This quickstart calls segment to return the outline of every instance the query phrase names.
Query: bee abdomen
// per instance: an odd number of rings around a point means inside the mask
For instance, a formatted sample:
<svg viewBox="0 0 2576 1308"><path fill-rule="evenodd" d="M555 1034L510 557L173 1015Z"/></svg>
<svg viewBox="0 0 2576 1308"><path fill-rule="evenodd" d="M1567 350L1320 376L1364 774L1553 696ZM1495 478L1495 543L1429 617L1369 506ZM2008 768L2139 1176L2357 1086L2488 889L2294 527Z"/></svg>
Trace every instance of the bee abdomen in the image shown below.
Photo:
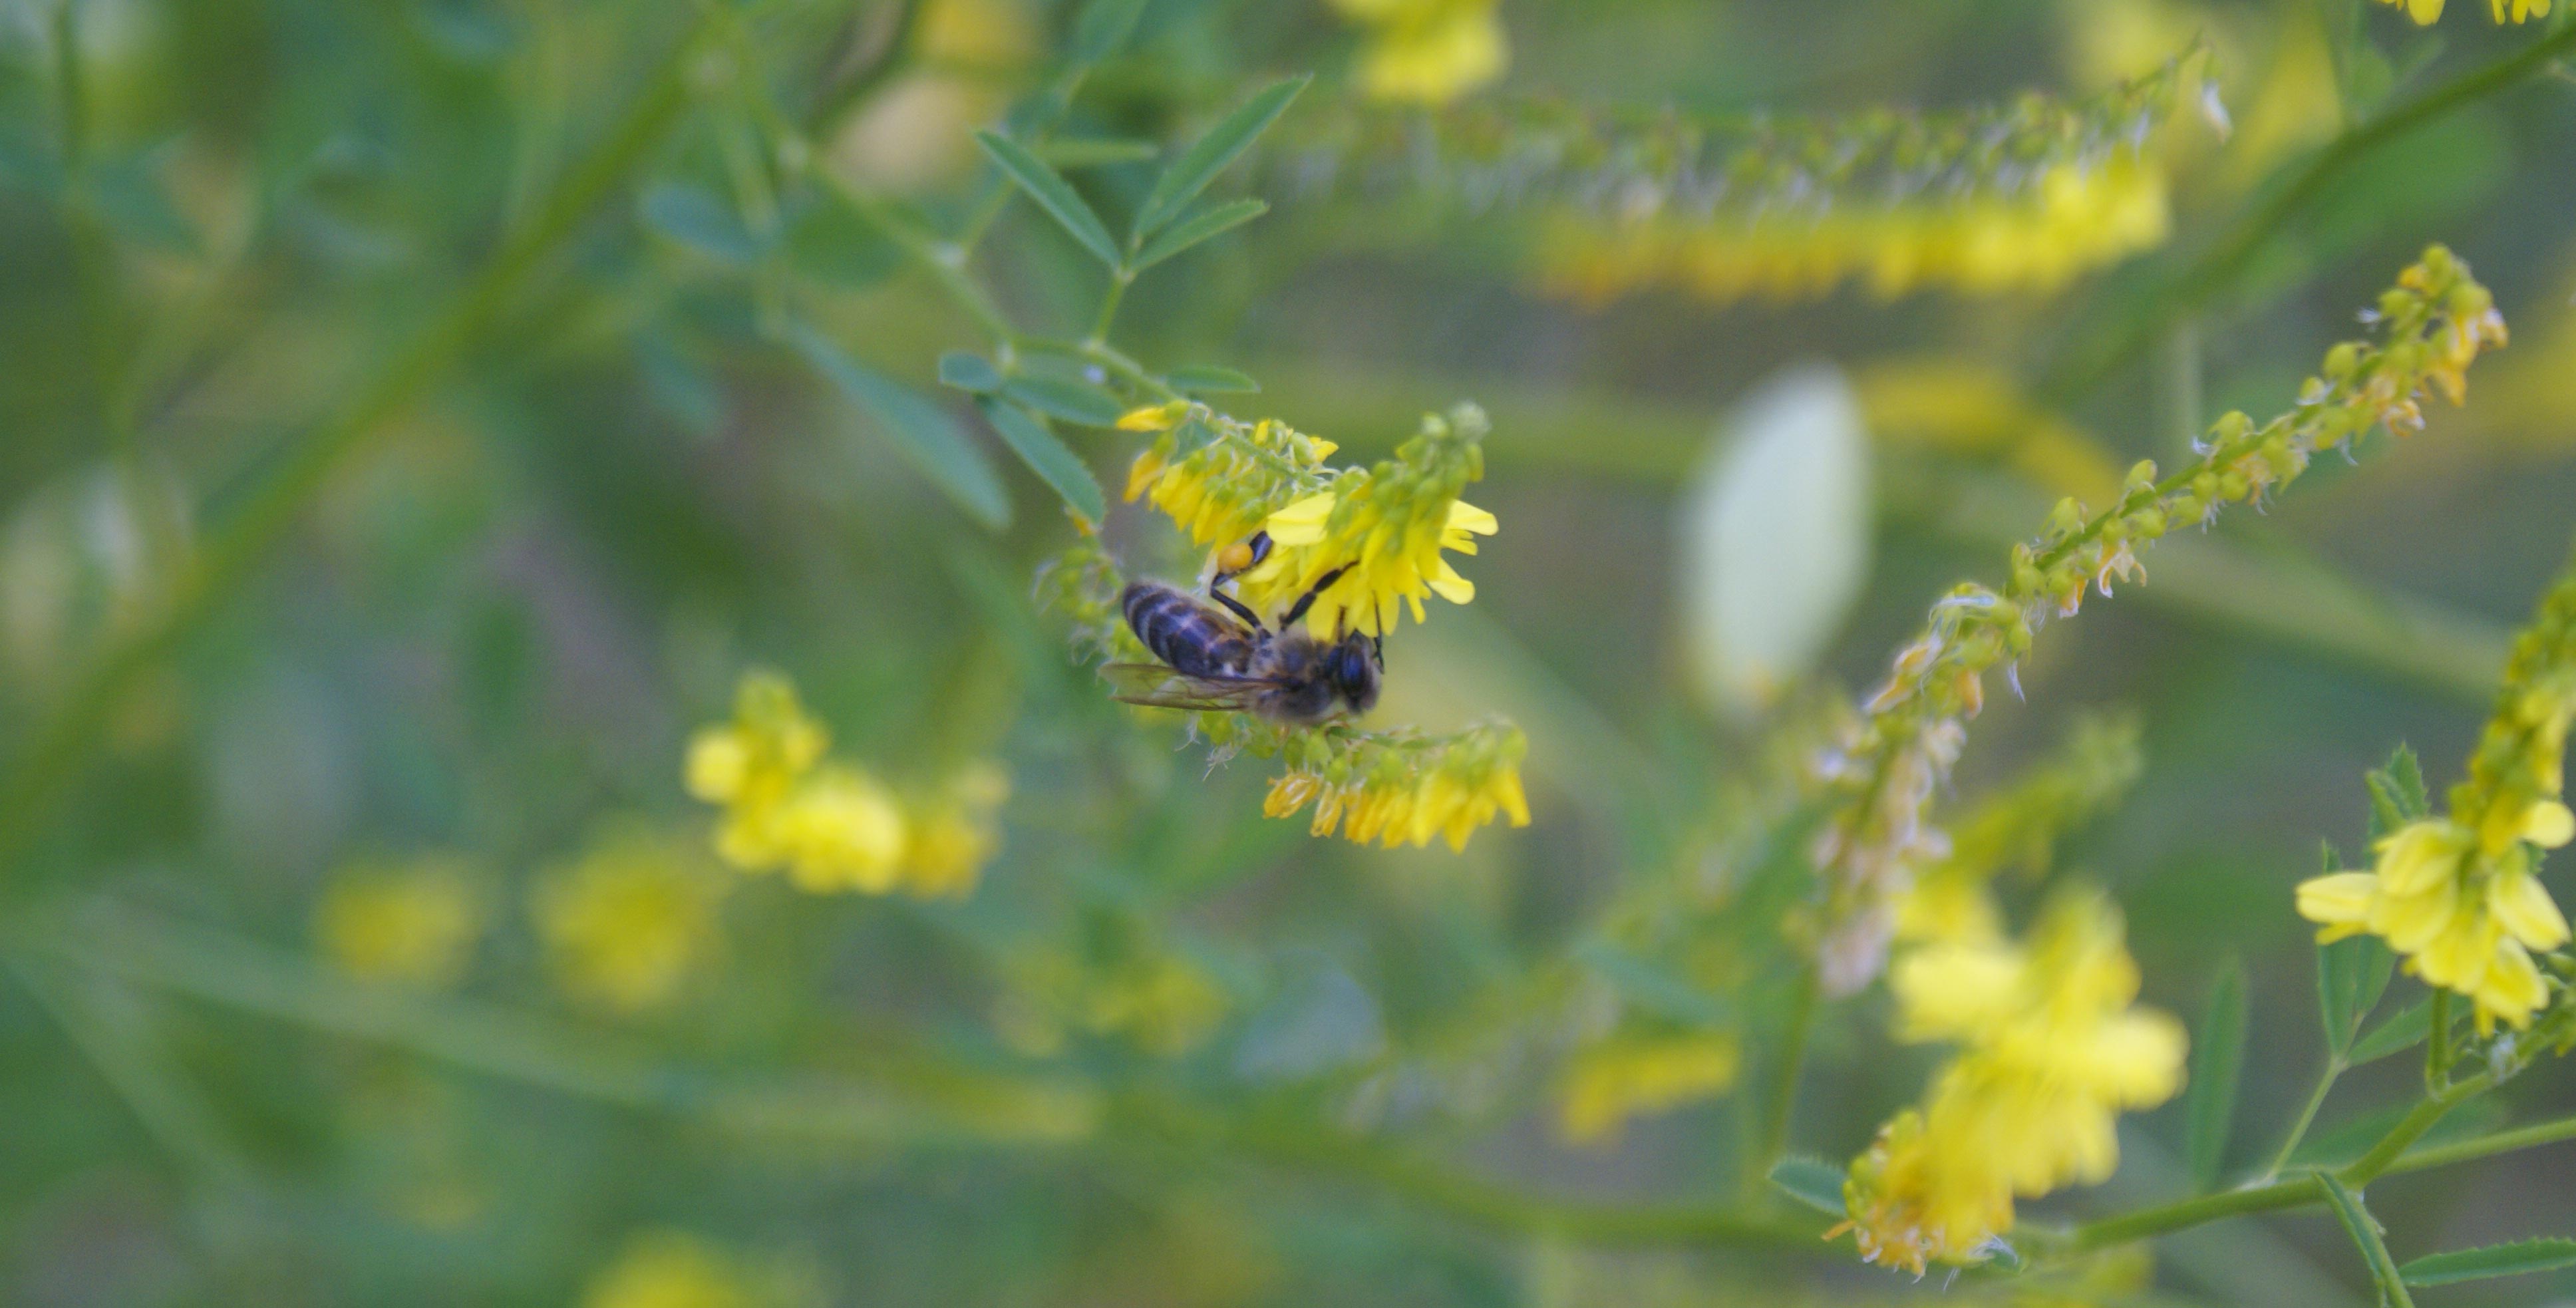
<svg viewBox="0 0 2576 1308"><path fill-rule="evenodd" d="M1241 630L1189 596L1173 588L1151 582L1133 582L1121 594L1121 608L1128 625L1141 643L1166 665L1190 677L1242 676L1253 649Z"/></svg>

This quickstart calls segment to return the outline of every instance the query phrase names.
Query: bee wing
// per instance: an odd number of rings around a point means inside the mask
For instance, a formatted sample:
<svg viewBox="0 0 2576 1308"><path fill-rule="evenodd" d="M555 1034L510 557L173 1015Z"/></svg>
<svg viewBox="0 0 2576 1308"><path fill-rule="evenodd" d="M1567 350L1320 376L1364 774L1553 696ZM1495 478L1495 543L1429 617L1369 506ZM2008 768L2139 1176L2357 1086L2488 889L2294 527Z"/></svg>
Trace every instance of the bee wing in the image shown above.
<svg viewBox="0 0 2576 1308"><path fill-rule="evenodd" d="M1197 711L1243 711L1249 709L1257 695L1274 684L1266 678L1208 678L1191 676L1159 663L1121 663L1102 666L1099 673L1117 689L1112 698L1125 703Z"/></svg>

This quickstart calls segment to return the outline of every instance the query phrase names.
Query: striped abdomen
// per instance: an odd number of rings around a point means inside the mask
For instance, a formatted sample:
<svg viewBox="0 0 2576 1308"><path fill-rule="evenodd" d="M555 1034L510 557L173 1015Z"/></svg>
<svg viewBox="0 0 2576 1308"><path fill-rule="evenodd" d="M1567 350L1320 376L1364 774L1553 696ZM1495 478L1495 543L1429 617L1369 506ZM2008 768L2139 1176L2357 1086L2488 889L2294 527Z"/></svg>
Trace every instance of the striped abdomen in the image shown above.
<svg viewBox="0 0 2576 1308"><path fill-rule="evenodd" d="M1155 583L1134 581L1122 591L1121 605L1125 620L1140 642L1165 665L1194 678L1245 676L1254 652L1253 641L1242 627L1179 590Z"/></svg>

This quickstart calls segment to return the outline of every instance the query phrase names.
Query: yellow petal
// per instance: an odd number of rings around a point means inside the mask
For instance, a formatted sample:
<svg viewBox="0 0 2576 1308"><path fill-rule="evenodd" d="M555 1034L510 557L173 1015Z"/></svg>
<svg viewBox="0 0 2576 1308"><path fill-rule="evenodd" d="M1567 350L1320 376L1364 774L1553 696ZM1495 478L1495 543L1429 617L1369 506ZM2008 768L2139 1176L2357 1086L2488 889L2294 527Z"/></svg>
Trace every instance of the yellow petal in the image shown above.
<svg viewBox="0 0 2576 1308"><path fill-rule="evenodd" d="M1265 525L1275 546L1302 546L1315 544L1323 538L1326 523L1336 503L1334 492L1322 492L1296 501L1269 515Z"/></svg>
<svg viewBox="0 0 2576 1308"><path fill-rule="evenodd" d="M1439 573L1428 581L1431 589L1450 602L1463 605L1472 601L1476 592L1474 584L1458 573L1443 560L1439 566Z"/></svg>
<svg viewBox="0 0 2576 1308"><path fill-rule="evenodd" d="M2481 983L2473 992L2482 1026L2490 1015L2502 1018L2517 1029L2527 1026L2533 1012L2546 1003L2548 996L2546 984L2527 952L2514 942L2506 941L2497 952Z"/></svg>
<svg viewBox="0 0 2576 1308"><path fill-rule="evenodd" d="M2524 814L2520 832L2521 838L2544 848L2558 848L2568 844L2576 835L2576 815L2565 804L2552 800L2535 802Z"/></svg>
<svg viewBox="0 0 2576 1308"><path fill-rule="evenodd" d="M1116 423L1117 429L1130 432L1163 431L1173 426L1187 409L1186 402L1174 401L1165 404L1141 407L1123 414Z"/></svg>
<svg viewBox="0 0 2576 1308"><path fill-rule="evenodd" d="M2570 937L2569 925L2540 880L2526 872L2501 872L2489 879L2486 896L2489 913L2516 939L2531 949L2548 950L2566 942Z"/></svg>
<svg viewBox="0 0 2576 1308"><path fill-rule="evenodd" d="M1446 529L1467 531L1479 534L1497 534L1499 527L1498 521L1492 513L1462 501L1455 501L1451 504L1445 524Z"/></svg>
<svg viewBox="0 0 2576 1308"><path fill-rule="evenodd" d="M2296 891L2297 912L2308 920L2329 925L2350 924L2364 922L2379 888L2379 875L2368 872L2342 872L2310 879L2299 884Z"/></svg>

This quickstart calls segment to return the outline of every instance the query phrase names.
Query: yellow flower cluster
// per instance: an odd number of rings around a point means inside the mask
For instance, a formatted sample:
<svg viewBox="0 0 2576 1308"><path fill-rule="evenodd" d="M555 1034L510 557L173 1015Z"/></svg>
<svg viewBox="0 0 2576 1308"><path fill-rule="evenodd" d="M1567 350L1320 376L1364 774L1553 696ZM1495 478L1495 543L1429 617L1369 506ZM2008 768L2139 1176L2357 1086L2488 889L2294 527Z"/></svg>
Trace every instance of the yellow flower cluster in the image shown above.
<svg viewBox="0 0 2576 1308"><path fill-rule="evenodd" d="M403 864L358 864L336 874L317 903L313 928L323 953L339 971L355 979L443 989L462 981L486 921L487 905L470 867L449 856L426 856Z"/></svg>
<svg viewBox="0 0 2576 1308"><path fill-rule="evenodd" d="M1472 601L1475 588L1449 564L1443 552L1476 553L1475 536L1498 530L1494 515L1458 499L1465 485L1481 477L1485 416L1472 406L1461 406L1446 417L1426 415L1422 430L1399 447L1395 458L1364 468L1334 470L1321 463L1337 446L1270 421L1247 425L1185 403L1135 410L1119 426L1160 433L1132 468L1126 498L1144 497L1173 519L1197 545L1234 545L1262 530L1270 536L1269 556L1236 578L1237 594L1259 614L1281 614L1327 575L1346 568L1317 598L1306 619L1310 631L1327 637L1351 630L1382 636L1407 611L1420 623L1425 596L1435 594L1460 605Z"/></svg>
<svg viewBox="0 0 2576 1308"><path fill-rule="evenodd" d="M2006 943L1944 945L1916 951L1901 963L1894 977L1901 1039L1956 1043L1958 1055L1936 1075L1927 1103L1888 1122L1871 1148L1853 1163L1846 1182L1846 1223L1865 1259L1922 1272L1929 1261L1979 1261L2013 1225L2015 1199L2108 1179L2117 1164L2116 1114L2163 1103L2181 1086L2186 1039L2179 1022L2160 1012L2131 1008L2140 981L2115 909L2098 897L2079 894L2054 901L2023 948Z"/></svg>
<svg viewBox="0 0 2576 1308"><path fill-rule="evenodd" d="M1339 447L1333 442L1304 434L1272 419L1248 424L1184 400L1132 410L1118 421L1118 430L1156 434L1132 465L1124 494L1129 503L1142 498L1174 521L1196 546L1234 544L1258 532L1273 511L1330 485L1335 472L1322 462Z"/></svg>
<svg viewBox="0 0 2576 1308"><path fill-rule="evenodd" d="M703 849L663 832L640 826L607 831L575 860L542 873L530 892L530 916L559 985L577 999L631 1014L666 1002L715 963L722 951L721 908L731 880L707 863Z"/></svg>
<svg viewBox="0 0 2576 1308"><path fill-rule="evenodd" d="M1558 1123L1561 1134L1571 1143L1586 1144L1613 1138L1630 1118L1668 1110L1717 1095L1733 1085L1740 1069L1741 1051L1735 1038L1722 1034L1694 1033L1647 1037L1617 1037L1581 1051L1568 1066L1560 1094Z"/></svg>
<svg viewBox="0 0 2576 1308"><path fill-rule="evenodd" d="M2345 342L2328 350L2320 376L2307 379L2292 410L2260 426L2240 412L2214 423L2193 465L2160 480L2151 461L2133 467L2111 508L2093 515L2071 498L2058 504L2045 534L2013 548L2009 578L2001 591L1965 583L1935 604L1925 633L1898 653L1888 680L1865 705L1862 717L1821 770L1844 798L1813 851L1829 895L1818 960L1828 990L1845 994L1867 983L1883 966L1899 903L1919 869L1947 855L1948 838L1926 820L1929 801L1964 745L1966 721L1982 708L1986 672L2018 663L2045 620L2077 613L2088 590L2110 595L2112 582L2144 580L2137 553L2174 528L2206 522L2227 504L2260 502L2304 473L2314 455L2380 427L2399 435L2422 428L2421 395L2429 388L2457 403L2465 396L2465 369L2484 349L2504 344L2507 332L2488 292L2448 250L2436 245L2381 296L2371 315L2381 330L2378 343Z"/></svg>
<svg viewBox="0 0 2576 1308"><path fill-rule="evenodd" d="M2496 708L2464 779L2451 793L2449 816L2414 821L2380 840L2373 870L2337 872L2298 886L2297 911L2323 926L2317 937L2323 943L2366 932L2381 937L2428 983L2472 998L2479 1029L2491 1032L2497 1020L2522 1030L2550 999L2550 988L2531 953L2556 949L2571 939L2567 920L2536 875L2536 849L2558 848L2576 837L2576 817L2561 800L2567 734L2576 714L2576 569L2571 569L2544 601L2533 624L2519 636Z"/></svg>
<svg viewBox="0 0 2576 1308"><path fill-rule="evenodd" d="M2509 21L2518 24L2535 17L2545 16L2552 11L2552 0L2489 0L2494 23L2502 24ZM2381 0L2385 3L2403 8L2407 15L2420 25L2429 25L2441 18L2447 0Z"/></svg>
<svg viewBox="0 0 2576 1308"><path fill-rule="evenodd" d="M2170 208L2163 170L2143 160L2121 159L2097 165L2063 164L2048 169L2022 190L1972 193L1951 202L1914 201L1871 207L1852 204L1825 214L1757 213L1736 221L1693 221L1670 215L1610 225L1583 215L1562 214L1545 226L1538 246L1536 275L1545 289L1594 306L1641 288L1671 285L1718 304L1754 296L1781 301L1814 298L1852 279L1883 299L1936 287L1983 295L2049 293L2087 272L2164 243L2170 228Z"/></svg>
<svg viewBox="0 0 2576 1308"><path fill-rule="evenodd" d="M1314 804L1310 832L1319 838L1338 832L1353 843L1425 846L1437 835L1454 851L1462 851L1474 831L1501 816L1518 828L1531 821L1518 767L1528 748L1525 734L1508 724L1490 724L1447 736L1425 737L1405 732L1365 733L1330 731L1304 733L1286 748L1288 770L1272 780L1264 805L1265 816L1285 819Z"/></svg>
<svg viewBox="0 0 2576 1308"><path fill-rule="evenodd" d="M1505 71L1509 57L1508 40L1497 14L1498 0L1329 0L1345 19L1366 29L1368 36L1357 65L1360 88L1372 99L1415 104L1441 105L1494 81Z"/></svg>
<svg viewBox="0 0 2576 1308"><path fill-rule="evenodd" d="M690 741L684 779L691 795L725 809L715 834L715 850L725 862L748 873L783 870L798 888L812 892L909 893L919 897L966 894L998 842L997 812L1008 791L1007 777L993 764L972 764L934 792L909 800L865 770L824 760L829 734L804 709L786 679L757 671L742 678L733 722L703 729Z"/></svg>

